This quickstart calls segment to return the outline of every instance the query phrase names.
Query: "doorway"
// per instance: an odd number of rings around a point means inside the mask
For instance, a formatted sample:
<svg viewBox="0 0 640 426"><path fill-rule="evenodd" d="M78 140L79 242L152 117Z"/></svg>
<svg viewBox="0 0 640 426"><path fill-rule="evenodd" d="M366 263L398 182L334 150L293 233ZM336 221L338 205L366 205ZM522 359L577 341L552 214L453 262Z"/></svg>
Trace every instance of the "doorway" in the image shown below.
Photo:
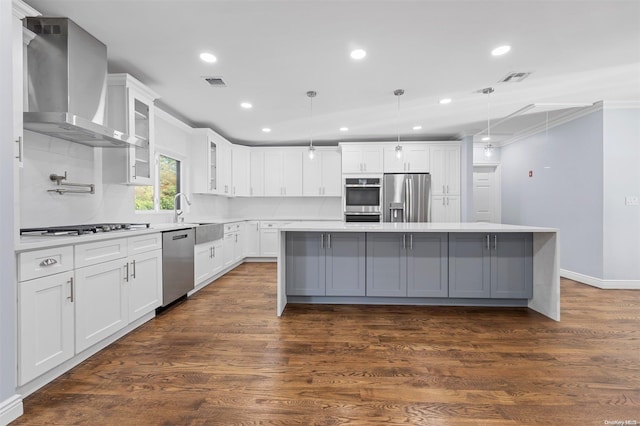
<svg viewBox="0 0 640 426"><path fill-rule="evenodd" d="M473 218L474 222L482 222L501 223L500 183L500 170L499 165L479 165L473 167L473 205L474 213Z"/></svg>

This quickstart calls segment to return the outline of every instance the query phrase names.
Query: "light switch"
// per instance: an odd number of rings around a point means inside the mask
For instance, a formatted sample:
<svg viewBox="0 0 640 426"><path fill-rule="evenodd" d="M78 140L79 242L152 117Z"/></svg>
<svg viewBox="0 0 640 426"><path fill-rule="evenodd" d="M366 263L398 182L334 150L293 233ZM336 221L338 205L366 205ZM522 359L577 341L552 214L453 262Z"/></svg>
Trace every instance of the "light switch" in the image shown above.
<svg viewBox="0 0 640 426"><path fill-rule="evenodd" d="M626 196L625 199L625 205L630 206L635 206L640 205L640 201L638 196Z"/></svg>

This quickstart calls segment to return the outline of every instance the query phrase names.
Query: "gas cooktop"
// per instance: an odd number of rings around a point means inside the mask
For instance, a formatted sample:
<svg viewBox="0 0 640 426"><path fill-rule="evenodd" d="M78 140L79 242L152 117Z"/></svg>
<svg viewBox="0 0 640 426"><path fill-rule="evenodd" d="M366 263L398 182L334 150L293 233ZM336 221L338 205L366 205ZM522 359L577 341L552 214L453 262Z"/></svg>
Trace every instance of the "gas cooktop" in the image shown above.
<svg viewBox="0 0 640 426"><path fill-rule="evenodd" d="M66 225L64 226L44 227L40 228L26 228L20 229L20 236L71 236L106 232L141 229L149 228L150 224L148 223L102 223L100 224Z"/></svg>

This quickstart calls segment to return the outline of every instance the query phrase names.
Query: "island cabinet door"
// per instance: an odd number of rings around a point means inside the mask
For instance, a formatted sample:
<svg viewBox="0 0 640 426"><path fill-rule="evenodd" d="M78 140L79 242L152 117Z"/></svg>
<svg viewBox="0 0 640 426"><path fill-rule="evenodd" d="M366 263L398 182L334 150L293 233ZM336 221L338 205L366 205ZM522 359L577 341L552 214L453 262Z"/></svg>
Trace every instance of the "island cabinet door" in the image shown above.
<svg viewBox="0 0 640 426"><path fill-rule="evenodd" d="M533 237L531 233L505 233L491 235L491 298L531 298L533 294L532 286L533 276L532 270L533 260Z"/></svg>
<svg viewBox="0 0 640 426"><path fill-rule="evenodd" d="M366 296L373 296L402 297L407 297L407 276L406 235L394 233L367 233L366 248Z"/></svg>
<svg viewBox="0 0 640 426"><path fill-rule="evenodd" d="M407 296L412 297L448 297L448 233L414 233L407 235Z"/></svg>
<svg viewBox="0 0 640 426"><path fill-rule="evenodd" d="M366 292L365 283L365 261L366 257L365 252L366 245L365 233L326 233L325 238L326 268L326 296L365 296Z"/></svg>
<svg viewBox="0 0 640 426"><path fill-rule="evenodd" d="M316 232L288 232L286 235L286 283L287 295L310 296L325 296L325 243L324 234Z"/></svg>
<svg viewBox="0 0 640 426"><path fill-rule="evenodd" d="M468 298L491 298L491 286L490 235L485 233L449 233L449 297Z"/></svg>

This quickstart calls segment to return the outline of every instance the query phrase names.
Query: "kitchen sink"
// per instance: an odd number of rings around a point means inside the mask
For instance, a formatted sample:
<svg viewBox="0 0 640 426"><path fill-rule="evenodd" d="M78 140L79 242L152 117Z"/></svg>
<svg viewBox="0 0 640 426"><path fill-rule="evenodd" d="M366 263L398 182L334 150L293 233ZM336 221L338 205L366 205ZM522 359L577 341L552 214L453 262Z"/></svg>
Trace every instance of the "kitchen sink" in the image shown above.
<svg viewBox="0 0 640 426"><path fill-rule="evenodd" d="M217 240L223 238L224 225L220 223L199 223L197 227L195 227L195 244L198 245L199 244Z"/></svg>

